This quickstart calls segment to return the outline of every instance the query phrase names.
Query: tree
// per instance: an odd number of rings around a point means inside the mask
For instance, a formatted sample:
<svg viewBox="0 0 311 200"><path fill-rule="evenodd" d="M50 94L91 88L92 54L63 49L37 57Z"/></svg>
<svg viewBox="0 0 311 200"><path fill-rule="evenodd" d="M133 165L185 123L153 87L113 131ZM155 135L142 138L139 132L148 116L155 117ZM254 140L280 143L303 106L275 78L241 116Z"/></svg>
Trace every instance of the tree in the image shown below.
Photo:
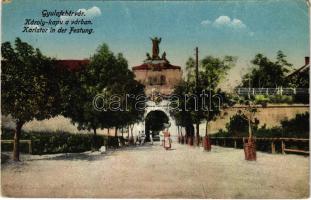
<svg viewBox="0 0 311 200"><path fill-rule="evenodd" d="M276 61L272 61L268 58L266 57L262 54L257 54L253 60L251 62L253 65L253 67L249 73L245 74L242 78L242 82L240 86L241 87L249 87L249 83L251 82L251 86L255 88L273 88L283 86L283 87L287 86L288 82L287 80L286 82L286 75L292 67L292 64L288 63L286 59L286 55L281 51L278 51L277 54Z"/></svg>
<svg viewBox="0 0 311 200"><path fill-rule="evenodd" d="M79 129L93 130L94 134L94 144L95 142L96 130L99 128L108 128L115 127L116 130L121 127L125 126L142 117L143 113L134 109L134 100L130 98L128 102L128 110L124 110L124 108L118 105L124 105L128 99L126 99L126 94L131 94L135 95L144 94L144 89L142 85L134 79L134 75L128 68L127 60L120 54L114 55L106 44L102 44L97 50L95 54L90 59L90 63L82 72L78 74L79 89L76 94L73 94L75 97L71 104L66 106L67 108L66 116L71 118L73 123L77 123ZM96 110L93 104L94 97L99 94L103 94L105 98L105 103L108 102L103 110ZM115 96L119 101L115 106L109 103ZM78 86L70 85L70 87L76 87ZM111 106L117 109L110 109Z"/></svg>
<svg viewBox="0 0 311 200"><path fill-rule="evenodd" d="M172 109L170 110L170 114L173 118L175 121L177 126L185 127L186 131L186 137L193 137L194 135L194 127L193 125L195 116L193 116L194 112L192 112L193 104L195 103L191 99L187 101L183 98L176 99L170 98L171 103L171 107L173 107L177 109ZM191 92L191 88L194 87L189 85L190 83L186 81L181 81L180 83L175 86L173 94L179 97L183 97Z"/></svg>
<svg viewBox="0 0 311 200"><path fill-rule="evenodd" d="M201 89L206 91L210 91L210 99L215 95L219 97L221 101L223 107L230 105L230 97L223 91L218 87L220 82L224 79L227 74L228 70L234 66L236 62L236 58L231 56L224 56L224 58L215 58L211 56L207 56L201 61L202 69L200 76L200 85ZM209 109L203 112L202 119L205 119L206 125L206 131L205 135L208 135L207 129L208 131L208 125L209 121L215 120L220 113L220 109L217 101L212 101ZM199 137L199 135L196 136Z"/></svg>
<svg viewBox="0 0 311 200"><path fill-rule="evenodd" d="M249 125L248 118L245 114L240 111L238 111L238 113L229 118L231 119L230 120L229 123L226 124L226 127L229 133L233 136L244 136L249 133L248 132ZM255 118L255 119L251 121L251 123L252 129L256 130L258 128L259 120Z"/></svg>
<svg viewBox="0 0 311 200"><path fill-rule="evenodd" d="M129 127L129 131L131 131L131 136L129 135L128 139L131 141L133 141L133 132L134 124L138 122L143 120L145 111L136 108L136 103L137 103L136 99L132 98L131 98L127 100L128 110L125 112L121 113L123 117L122 125L123 127L127 126ZM127 87L126 87L129 93L136 97L139 96L145 98L146 98L146 96L144 90L144 85L143 85L137 81L132 78L128 80L130 81L127 85Z"/></svg>
<svg viewBox="0 0 311 200"><path fill-rule="evenodd" d="M310 130L309 123L310 118L309 116L309 112L305 112L305 113L296 114L295 118L288 120L289 119L283 120L281 121L281 125L284 130L284 132L290 133L297 136L302 136L309 137L309 128Z"/></svg>
<svg viewBox="0 0 311 200"><path fill-rule="evenodd" d="M197 84L195 84L195 72L194 58L189 58L186 64L187 74L187 80L180 82L180 84L175 87L174 94L184 97L186 95L193 95L197 97L197 101L193 98L186 99L185 101L182 97L179 101L178 109L171 111L171 113L176 121L178 125L186 127L186 134L189 136L193 136L193 123L195 123L197 128L196 137L199 138L199 125L203 119L206 121L206 132L207 130L208 122L214 119L219 113L219 106L217 101L211 101L208 109L202 109L202 105L204 105L204 101L201 97L203 91L207 92L209 96L208 98L212 98L216 95L221 96L223 100L227 100L227 95L218 88L219 83L221 82L226 75L228 70L235 64L236 59L230 56L226 56L222 58L217 58L210 56L205 56L199 63L199 80ZM173 99L171 103L176 103Z"/></svg>
<svg viewBox="0 0 311 200"><path fill-rule="evenodd" d="M15 119L16 127L14 139L13 156L14 161L19 161L19 142L22 128L25 123L34 119L41 120L52 117L60 113L59 82L56 70L52 59L42 55L39 49L34 49L32 46L18 38L16 38L14 48L9 41L2 43L1 50L3 60L2 61L2 72L1 76L2 80L1 88L2 106L2 113L5 115L10 115Z"/></svg>

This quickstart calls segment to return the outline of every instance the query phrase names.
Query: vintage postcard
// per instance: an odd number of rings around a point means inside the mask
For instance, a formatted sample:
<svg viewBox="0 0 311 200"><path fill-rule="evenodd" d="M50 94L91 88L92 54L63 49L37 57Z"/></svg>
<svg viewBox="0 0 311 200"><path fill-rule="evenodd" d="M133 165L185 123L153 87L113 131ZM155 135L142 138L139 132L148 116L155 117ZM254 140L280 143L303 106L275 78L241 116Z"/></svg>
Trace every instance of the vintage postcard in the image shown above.
<svg viewBox="0 0 311 200"><path fill-rule="evenodd" d="M54 198L108 198L207 199L296 199L309 198L310 193L309 178L309 117L310 23L310 0L255 0L149 1L65 0L2 0L1 6L1 197Z"/></svg>

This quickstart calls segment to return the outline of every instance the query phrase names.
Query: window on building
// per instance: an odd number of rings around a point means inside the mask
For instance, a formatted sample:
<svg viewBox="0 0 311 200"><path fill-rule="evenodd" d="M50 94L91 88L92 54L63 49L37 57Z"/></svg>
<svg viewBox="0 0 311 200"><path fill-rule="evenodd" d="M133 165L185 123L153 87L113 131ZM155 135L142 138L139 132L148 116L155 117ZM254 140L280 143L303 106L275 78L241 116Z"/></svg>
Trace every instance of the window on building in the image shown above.
<svg viewBox="0 0 311 200"><path fill-rule="evenodd" d="M165 85L166 83L166 77L163 75L159 76L148 77L148 84L151 85Z"/></svg>

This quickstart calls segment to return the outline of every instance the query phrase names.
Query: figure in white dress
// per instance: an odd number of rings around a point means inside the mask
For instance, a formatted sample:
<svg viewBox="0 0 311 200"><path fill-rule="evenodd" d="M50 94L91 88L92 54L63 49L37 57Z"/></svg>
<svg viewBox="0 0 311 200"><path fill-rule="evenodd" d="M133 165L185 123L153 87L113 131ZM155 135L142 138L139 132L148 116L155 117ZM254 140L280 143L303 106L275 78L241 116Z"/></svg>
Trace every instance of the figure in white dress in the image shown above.
<svg viewBox="0 0 311 200"><path fill-rule="evenodd" d="M143 145L145 142L146 135L145 135L144 131L142 131L140 137L140 145Z"/></svg>
<svg viewBox="0 0 311 200"><path fill-rule="evenodd" d="M159 133L161 144L159 145L164 146L164 135L162 129Z"/></svg>
<svg viewBox="0 0 311 200"><path fill-rule="evenodd" d="M150 131L149 134L151 144L153 145L153 140L152 131Z"/></svg>
<svg viewBox="0 0 311 200"><path fill-rule="evenodd" d="M168 129L162 133L164 133L164 145L163 145L166 150L171 149L171 144L170 131L169 133Z"/></svg>

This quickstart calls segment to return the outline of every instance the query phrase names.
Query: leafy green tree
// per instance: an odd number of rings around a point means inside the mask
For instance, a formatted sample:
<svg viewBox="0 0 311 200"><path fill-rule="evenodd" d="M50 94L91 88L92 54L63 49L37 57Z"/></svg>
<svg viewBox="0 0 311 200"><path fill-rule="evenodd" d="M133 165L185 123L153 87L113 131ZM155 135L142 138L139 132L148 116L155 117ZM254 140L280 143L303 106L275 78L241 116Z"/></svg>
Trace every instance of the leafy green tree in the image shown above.
<svg viewBox="0 0 311 200"><path fill-rule="evenodd" d="M189 98L186 100L182 98L179 101L178 109L172 110L171 113L176 121L178 125L186 127L189 132L185 131L188 136L193 136L193 123L197 124L196 125L196 137L199 138L200 137L199 130L199 124L203 121L201 120L206 120L206 128L209 121L214 120L219 113L219 105L217 101L212 101L209 105L208 109L202 109L204 102L200 95L202 95L202 91L208 92L209 98L211 98L218 95L221 99L226 101L228 100L227 95L218 88L219 84L227 74L227 72L235 63L236 59L230 56L226 56L222 58L217 58L210 56L205 56L199 63L199 80L197 84L195 82L195 66L193 58L189 58L186 64L187 76L187 80L183 81L178 85L175 88L174 94L183 97L186 95L194 95L198 97L196 102L195 102L194 98ZM175 103L173 99L171 103ZM197 102L197 110L196 108L196 104ZM206 101L205 104L206 107Z"/></svg>
<svg viewBox="0 0 311 200"><path fill-rule="evenodd" d="M19 142L21 135L21 130L24 124L34 119L41 120L49 118L59 114L60 108L59 82L56 70L52 59L42 55L39 49L34 49L32 46L18 38L16 38L14 48L10 42L4 42L1 47L2 59L2 72L1 76L2 80L1 88L2 108L2 113L5 115L10 115L15 119L16 127L14 139L13 158L15 161L19 161L19 155L20 151Z"/></svg>
<svg viewBox="0 0 311 200"><path fill-rule="evenodd" d="M286 55L282 51L278 51L275 62L261 54L257 54L251 62L253 65L253 67L249 73L245 74L242 78L242 83L238 87L266 88L286 87L297 88L309 88L309 70L304 70L296 74L288 76L288 73L293 69L291 64L286 60ZM270 99L269 102L276 103L290 103L294 102L301 103L309 103L309 96L305 94L296 93L298 94L291 96L280 95L268 96L266 97Z"/></svg>
<svg viewBox="0 0 311 200"><path fill-rule="evenodd" d="M309 132L309 120L310 120L309 116L309 112L304 112L306 113L298 114L295 116L296 117L290 120L283 120L281 121L281 125L284 130L284 132L293 133L297 134L298 135L304 135L308 136Z"/></svg>
<svg viewBox="0 0 311 200"><path fill-rule="evenodd" d="M187 81L182 81L177 85L175 86L173 94L180 98L176 99L172 98L170 99L171 103L171 107L177 109L171 109L170 112L171 115L175 121L177 126L185 127L186 131L186 136L189 137L193 137L194 135L194 127L193 125L195 116L193 116L194 112L190 108L194 103L192 99L188 100L187 102L185 98L182 98L186 95L190 94L192 88Z"/></svg>
<svg viewBox="0 0 311 200"><path fill-rule="evenodd" d="M258 88L273 88L283 86L283 87L287 86L288 82L286 79L286 75L292 67L292 64L288 63L286 59L286 56L282 51L278 51L277 54L276 61L273 61L261 54L257 54L253 60L251 62L254 66L249 73L245 74L242 78L242 82L240 86L241 87L250 87L249 83L251 83L251 87Z"/></svg>
<svg viewBox="0 0 311 200"><path fill-rule="evenodd" d="M246 136L248 133L249 123L248 118L245 114L240 111L237 111L239 112L231 117L229 123L226 124L226 127L230 135L235 136ZM258 128L259 120L255 118L255 119L251 121L251 125L253 130L255 130Z"/></svg>
<svg viewBox="0 0 311 200"><path fill-rule="evenodd" d="M228 107L231 103L231 97L219 88L218 87L221 82L226 77L228 70L234 66L236 62L236 58L231 56L226 56L223 58L215 58L211 56L206 56L201 62L202 69L200 72L200 89L207 91L210 91L210 99L215 95L219 97L221 101L223 108ZM206 131L205 135L207 136L208 124L210 121L215 120L220 113L220 109L217 100L213 101L212 99L209 110L203 112L202 117L206 122ZM199 137L199 133L197 133L197 137Z"/></svg>
<svg viewBox="0 0 311 200"><path fill-rule="evenodd" d="M116 130L142 118L144 112L135 109L134 99L130 98L126 99L126 94L137 95L144 95L144 87L138 82L134 80L134 75L128 68L127 60L120 54L114 55L105 43L99 47L94 55L90 59L90 63L82 72L78 74L78 82L79 91L76 91L70 105L65 106L67 108L66 116L71 118L73 123L77 124L79 129L93 130L95 137L97 128L108 128L115 127ZM95 109L93 103L94 97L99 94L105 95L105 110L99 110ZM128 106L127 110L123 109L126 102ZM116 97L118 101L114 102L114 97ZM68 87L75 87L73 84Z"/></svg>
<svg viewBox="0 0 311 200"><path fill-rule="evenodd" d="M128 127L129 132L128 133L128 139L132 141L133 141L133 132L134 124L143 120L144 116L144 110L137 109L136 106L137 101L133 98L129 98L127 101L128 109L126 112L122 112L120 116L122 115L124 120L122 121L121 126L124 127ZM143 85L137 81L132 78L128 80L130 81L127 86L127 90L130 94L135 96L135 97L139 96L145 98L146 98L145 92L144 89L144 85ZM131 136L129 135L130 133L131 131Z"/></svg>

